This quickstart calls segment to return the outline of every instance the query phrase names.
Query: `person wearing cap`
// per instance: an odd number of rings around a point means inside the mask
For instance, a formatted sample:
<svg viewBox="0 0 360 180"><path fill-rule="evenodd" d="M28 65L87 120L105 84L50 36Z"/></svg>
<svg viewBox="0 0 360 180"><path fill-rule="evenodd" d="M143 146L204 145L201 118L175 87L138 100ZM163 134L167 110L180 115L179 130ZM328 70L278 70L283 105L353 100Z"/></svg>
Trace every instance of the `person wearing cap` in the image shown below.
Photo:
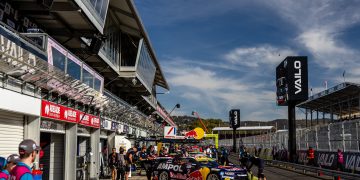
<svg viewBox="0 0 360 180"><path fill-rule="evenodd" d="M4 160L0 160L1 161L0 164L1 169L0 176L0 180L7 180L9 179L11 170L13 169L20 160L20 157L14 153L7 158L8 159L2 158Z"/></svg>
<svg viewBox="0 0 360 180"><path fill-rule="evenodd" d="M24 139L19 145L19 150L20 160L17 164L15 168L11 171L11 176L13 179L20 180L33 180L32 171L31 167L35 160L38 153L41 148L37 145L36 145L35 141L34 141L30 139Z"/></svg>

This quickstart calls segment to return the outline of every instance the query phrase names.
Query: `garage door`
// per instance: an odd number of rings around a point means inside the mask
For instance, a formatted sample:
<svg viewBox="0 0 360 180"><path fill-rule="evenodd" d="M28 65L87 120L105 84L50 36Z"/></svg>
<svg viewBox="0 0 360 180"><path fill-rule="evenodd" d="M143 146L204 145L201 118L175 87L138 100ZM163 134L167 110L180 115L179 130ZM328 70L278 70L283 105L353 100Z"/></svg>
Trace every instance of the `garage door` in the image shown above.
<svg viewBox="0 0 360 180"><path fill-rule="evenodd" d="M11 112L4 111L0 110L0 145L1 143L0 150L0 156L6 157L11 154L18 153L18 146L20 142L24 139L24 124L23 115Z"/></svg>
<svg viewBox="0 0 360 180"><path fill-rule="evenodd" d="M64 135L62 134L51 134L50 162L51 163L50 168L50 179L55 180L63 180L64 168L64 153L65 155L64 148Z"/></svg>

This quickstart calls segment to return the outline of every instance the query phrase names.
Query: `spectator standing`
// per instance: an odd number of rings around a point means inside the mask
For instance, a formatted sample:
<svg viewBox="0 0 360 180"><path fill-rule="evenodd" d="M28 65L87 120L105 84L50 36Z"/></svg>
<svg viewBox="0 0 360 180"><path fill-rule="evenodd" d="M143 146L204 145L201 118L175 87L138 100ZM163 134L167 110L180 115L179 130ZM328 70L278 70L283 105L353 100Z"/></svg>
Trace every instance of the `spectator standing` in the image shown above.
<svg viewBox="0 0 360 180"><path fill-rule="evenodd" d="M36 157L41 149L33 140L29 139L24 139L19 145L19 152L20 160L17 164L15 168L14 167L10 173L11 175L11 179L20 180L33 180L32 170L31 168L33 164L35 161Z"/></svg>
<svg viewBox="0 0 360 180"><path fill-rule="evenodd" d="M118 158L118 154L116 152L116 148L112 148L112 152L109 156L108 161L109 159L109 165L111 169L111 174L112 180L116 180L117 178L117 174Z"/></svg>

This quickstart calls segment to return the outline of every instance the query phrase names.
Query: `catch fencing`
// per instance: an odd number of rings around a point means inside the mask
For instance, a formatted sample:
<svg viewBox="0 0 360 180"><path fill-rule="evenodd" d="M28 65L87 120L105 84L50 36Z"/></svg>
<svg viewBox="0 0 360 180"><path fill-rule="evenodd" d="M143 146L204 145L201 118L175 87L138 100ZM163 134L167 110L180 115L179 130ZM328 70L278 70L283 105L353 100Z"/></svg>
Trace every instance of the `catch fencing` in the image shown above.
<svg viewBox="0 0 360 180"><path fill-rule="evenodd" d="M360 134L359 130L360 124L360 118L355 120L338 122L320 126L315 126L308 128L297 129L296 133L297 143L297 150L306 150L311 147L318 151L322 151L333 152L339 149L343 150L345 152L360 152L360 140L359 138ZM247 147L255 147L268 148L287 149L288 145L288 130L279 130L277 132L254 136L244 137L240 139L238 137L237 142L246 146ZM219 146L232 146L232 139L225 139L223 140L219 140Z"/></svg>

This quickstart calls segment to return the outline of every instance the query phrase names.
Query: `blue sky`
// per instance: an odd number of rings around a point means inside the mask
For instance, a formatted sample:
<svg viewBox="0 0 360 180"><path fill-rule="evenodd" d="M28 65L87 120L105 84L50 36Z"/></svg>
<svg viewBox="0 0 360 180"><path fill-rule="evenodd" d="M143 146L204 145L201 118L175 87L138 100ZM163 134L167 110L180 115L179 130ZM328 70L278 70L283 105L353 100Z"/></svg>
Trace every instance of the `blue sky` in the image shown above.
<svg viewBox="0 0 360 180"><path fill-rule="evenodd" d="M303 55L308 56L309 64L309 87L313 87L313 94L325 90L324 81L328 81L328 87L343 82L342 72L346 69L346 81L360 83L360 10L360 1L303 0L299 1L279 0L152 0L135 0L138 9L171 89L169 94L157 96L160 101L169 111L177 103L181 103L181 108L174 111L173 115L190 115L192 110L196 110L202 118L212 117L227 120L228 112L231 108L241 108L241 120L270 120L287 117L287 107L277 107L275 101L275 67L288 55ZM301 117L301 111L297 112Z"/></svg>

